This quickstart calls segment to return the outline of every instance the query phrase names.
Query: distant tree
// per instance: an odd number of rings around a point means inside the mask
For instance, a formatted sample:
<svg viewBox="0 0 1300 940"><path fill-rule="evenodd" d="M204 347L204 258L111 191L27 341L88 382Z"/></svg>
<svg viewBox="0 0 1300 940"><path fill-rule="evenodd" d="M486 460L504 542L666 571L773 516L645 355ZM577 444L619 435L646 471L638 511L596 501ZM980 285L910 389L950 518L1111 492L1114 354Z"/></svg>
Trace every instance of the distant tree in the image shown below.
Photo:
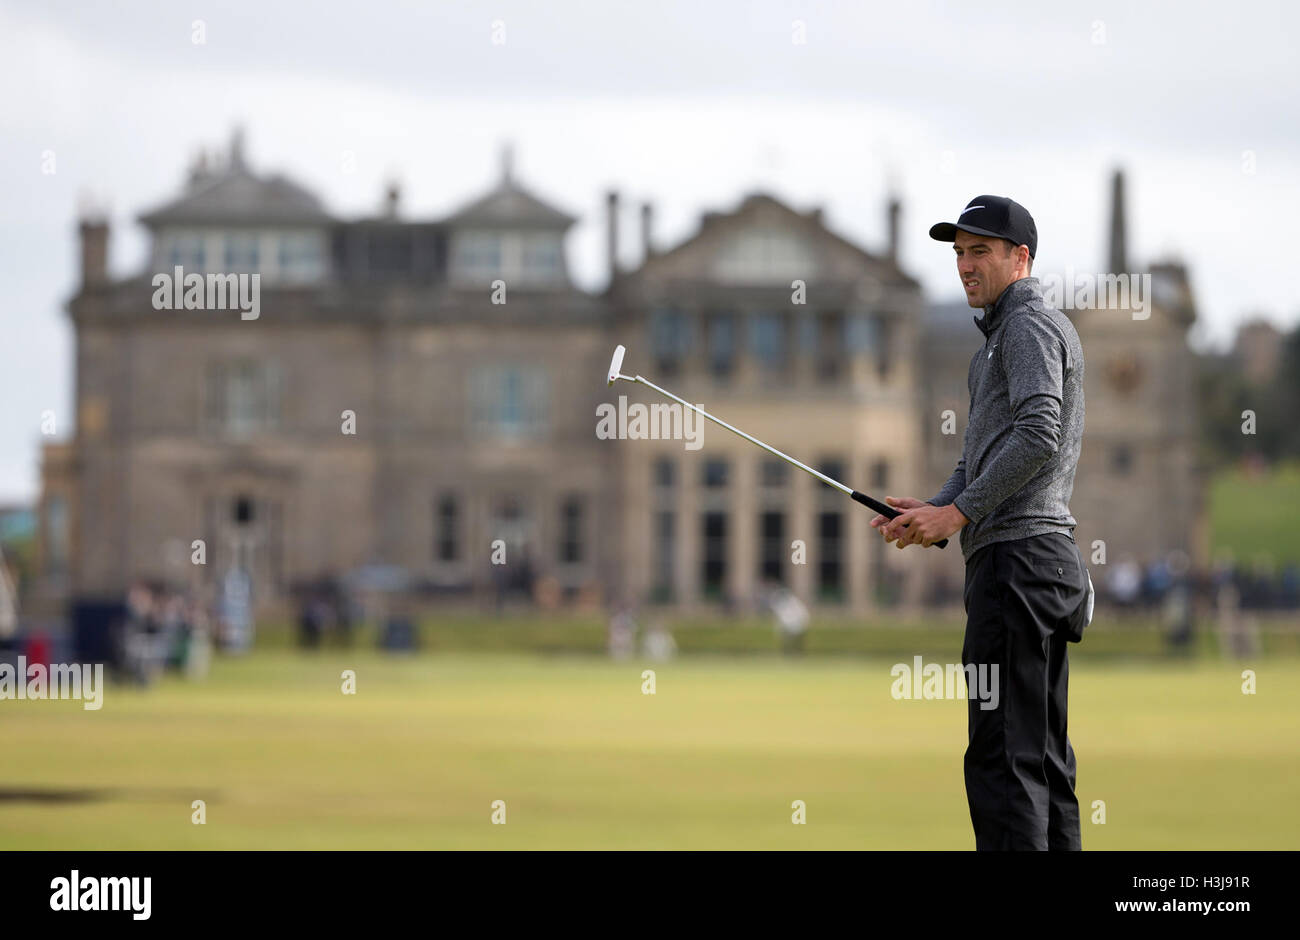
<svg viewBox="0 0 1300 940"><path fill-rule="evenodd" d="M1241 433L1242 411L1253 407L1247 403L1250 396L1240 372L1232 358L1226 355L1210 354L1201 357L1198 381L1200 448L1203 458L1212 466L1221 466L1235 462L1247 453L1254 451L1252 438Z"/></svg>
<svg viewBox="0 0 1300 940"><path fill-rule="evenodd" d="M1236 358L1229 354L1211 354L1200 357L1198 380L1198 400L1200 419L1200 448L1203 457L1213 466L1223 466L1254 454L1274 462L1300 458L1300 326L1283 335L1277 374L1270 383L1254 383L1246 379ZM1255 418L1254 434L1242 433L1244 411L1253 411Z"/></svg>
<svg viewBox="0 0 1300 940"><path fill-rule="evenodd" d="M1279 433L1279 458L1294 458L1300 455L1300 325L1284 335L1282 352L1277 375L1271 389Z"/></svg>

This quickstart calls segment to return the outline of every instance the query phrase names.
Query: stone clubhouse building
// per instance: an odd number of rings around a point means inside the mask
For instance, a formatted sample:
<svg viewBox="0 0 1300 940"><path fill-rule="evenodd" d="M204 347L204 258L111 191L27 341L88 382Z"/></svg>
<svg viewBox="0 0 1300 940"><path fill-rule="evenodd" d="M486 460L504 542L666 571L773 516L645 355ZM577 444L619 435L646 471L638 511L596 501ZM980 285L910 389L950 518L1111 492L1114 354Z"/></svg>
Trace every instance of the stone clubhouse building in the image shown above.
<svg viewBox="0 0 1300 940"><path fill-rule="evenodd" d="M628 346L625 366L851 486L876 495L934 495L957 463L968 402L966 366L982 340L965 305L931 305L897 258L899 203L886 207L883 245L870 251L834 233L818 208L799 210L766 193L751 193L726 212L704 212L697 232L669 249L654 245L652 207L640 206L641 260L633 270L618 269L621 199L608 194L609 286L594 295L572 285L566 261L566 234L577 220L518 181L506 156L497 185L443 219L404 218L395 187L379 215L345 221L294 181L253 169L237 134L224 160L197 160L181 193L139 216L153 246L145 269L123 278L108 273L108 223L93 216L80 220L81 283L66 307L75 327L75 435L44 446L38 522L39 597L44 603L121 598L136 579L214 593L232 571L244 576L259 611L285 604L299 585L373 565L403 568L429 598L480 600L506 588L535 605L654 603L684 612L718 605L752 610L765 584L783 583L816 607L855 614L934 601L960 602L960 549L897 552L869 530L870 513L827 486L709 423L701 443L597 435L601 404L663 402L645 386L603 381L614 345ZM1085 441L1072 504L1081 544L1102 543L1109 559L1149 560L1180 549L1203 562L1203 480L1194 462L1193 359L1185 338L1196 313L1185 270L1173 263L1149 266L1154 304L1145 320L1114 309L1070 311L1087 353ZM229 285L215 310L206 291L190 310L159 302L159 276ZM1122 179L1112 194L1111 270L1125 273ZM256 316L248 297L256 273Z"/></svg>

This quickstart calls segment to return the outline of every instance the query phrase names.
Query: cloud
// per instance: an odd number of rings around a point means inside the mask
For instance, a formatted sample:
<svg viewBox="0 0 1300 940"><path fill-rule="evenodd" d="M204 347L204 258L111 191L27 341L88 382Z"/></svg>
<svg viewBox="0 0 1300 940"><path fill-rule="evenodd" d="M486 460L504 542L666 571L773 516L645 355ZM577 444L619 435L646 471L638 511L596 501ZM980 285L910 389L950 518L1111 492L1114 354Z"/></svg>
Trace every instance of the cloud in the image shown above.
<svg viewBox="0 0 1300 940"><path fill-rule="evenodd" d="M1287 325L1300 314L1289 287L1290 252L1263 233L1300 209L1300 157L1293 115L1300 84L1288 44L1300 15L1284 4L1192 5L863 5L855 3L399 3L281 5L235 1L201 11L163 2L102 4L13 2L0 11L0 31L9 39L0 77L8 89L0 120L7 146L0 156L0 238L10 303L2 314L7 331L22 330L35 356L10 344L3 356L9 406L0 421L0 492L34 492L35 472L14 480L15 452L34 468L34 418L53 396L67 409L71 379L62 302L75 286L73 226L78 195L90 189L114 208L113 262L119 270L139 270L146 245L133 216L175 194L197 146L223 145L236 122L247 126L249 157L258 169L286 171L344 216L372 212L389 175L403 180L405 213L429 218L447 212L493 184L501 142L515 141L518 176L542 197L580 216L568 246L575 275L589 289L604 284L603 193L613 185L632 203L653 200L660 248L690 235L704 209L731 209L750 191L763 188L803 209L820 204L833 228L870 249L884 245L884 203L891 180L904 196L902 260L937 301L958 295L950 257L924 231L980 192L1006 192L1032 208L1042 232L1044 265L1098 266L1105 251L1107 175L1116 163L1129 170L1130 250L1136 262L1175 252L1189 262L1205 322L1197 338L1223 342L1246 311L1265 310ZM639 255L632 205L624 241L629 263ZM48 148L57 153L58 175L40 176L40 155ZM207 44L191 43L192 19L205 18ZM807 45L790 42L795 19L806 23ZM490 42L496 18L505 22L506 45ZM1255 173L1243 172L1243 151L1255 154ZM344 172L342 152L353 153L355 170Z"/></svg>

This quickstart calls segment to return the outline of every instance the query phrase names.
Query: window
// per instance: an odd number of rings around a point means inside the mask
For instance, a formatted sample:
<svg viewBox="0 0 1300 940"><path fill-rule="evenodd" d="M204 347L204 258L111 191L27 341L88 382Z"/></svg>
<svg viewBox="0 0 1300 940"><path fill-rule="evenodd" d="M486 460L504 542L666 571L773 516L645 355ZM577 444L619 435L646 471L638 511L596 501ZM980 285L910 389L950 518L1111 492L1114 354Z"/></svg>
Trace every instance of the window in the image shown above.
<svg viewBox="0 0 1300 940"><path fill-rule="evenodd" d="M652 509L661 512L672 513L676 508L677 465L671 458L660 458L655 461L653 468L652 493Z"/></svg>
<svg viewBox="0 0 1300 940"><path fill-rule="evenodd" d="M224 273L252 273L258 270L260 261L259 246L259 235L255 233L227 233L224 238Z"/></svg>
<svg viewBox="0 0 1300 940"><path fill-rule="evenodd" d="M826 476L843 483L845 482L845 463L841 458L823 458L817 468L819 472ZM824 483L819 489L819 494L823 501L828 500L836 496L838 491Z"/></svg>
<svg viewBox="0 0 1300 940"><path fill-rule="evenodd" d="M561 280L562 272L562 257L560 236L550 233L525 235L523 250L523 263L526 275L530 281L549 283Z"/></svg>
<svg viewBox="0 0 1300 940"><path fill-rule="evenodd" d="M876 358L878 378L885 381L889 375L891 362L890 358L892 338L892 330L889 322L883 317L876 317L875 322Z"/></svg>
<svg viewBox="0 0 1300 940"><path fill-rule="evenodd" d="M815 485L816 493L814 506L823 513L837 513L842 505L842 495L838 490L819 480ZM818 471L830 478L846 484L846 462L836 457L828 457L823 459L815 466Z"/></svg>
<svg viewBox="0 0 1300 940"><path fill-rule="evenodd" d="M889 465L887 461L881 460L872 463L871 480L871 484L874 489L882 492L889 487Z"/></svg>
<svg viewBox="0 0 1300 940"><path fill-rule="evenodd" d="M491 232L460 232L455 239L454 263L461 279L490 280L500 275L502 270L502 238L500 234Z"/></svg>
<svg viewBox="0 0 1300 940"><path fill-rule="evenodd" d="M717 460L705 460L702 469L702 481L705 488L710 489L718 489L727 487L728 469L727 461Z"/></svg>
<svg viewBox="0 0 1300 940"><path fill-rule="evenodd" d="M711 375L717 380L725 380L730 377L734 367L736 353L735 330L735 317L727 312L709 316L708 337L708 364Z"/></svg>
<svg viewBox="0 0 1300 940"><path fill-rule="evenodd" d="M843 600L843 565L842 561L843 517L840 512L823 512L818 514L818 534L819 538L818 559L818 587L821 598L826 601L838 602Z"/></svg>
<svg viewBox="0 0 1300 940"><path fill-rule="evenodd" d="M755 356L762 367L770 371L779 371L785 367L787 359L787 344L785 334L785 317L779 313L761 313L754 316L750 322L751 345Z"/></svg>
<svg viewBox="0 0 1300 940"><path fill-rule="evenodd" d="M511 366L484 366L470 374L470 420L474 433L480 437L514 441L539 439L545 434L549 395L549 384L547 372L539 367Z"/></svg>
<svg viewBox="0 0 1300 940"><path fill-rule="evenodd" d="M657 373L665 375L674 375L678 373L691 345L691 322L683 312L670 308L658 308L650 314L650 344Z"/></svg>
<svg viewBox="0 0 1300 940"><path fill-rule="evenodd" d="M759 283L781 283L788 286L793 278L809 280L816 275L819 269L815 252L807 241L795 234L776 227L762 227L739 233L720 250L714 276L723 281Z"/></svg>
<svg viewBox="0 0 1300 940"><path fill-rule="evenodd" d="M655 514L655 545L652 595L657 601L664 602L671 600L673 593L675 546L675 514L668 511L662 511Z"/></svg>
<svg viewBox="0 0 1300 940"><path fill-rule="evenodd" d="M455 495L450 493L440 496L435 509L435 539L434 556L436 560L443 562L455 562L458 558L458 505Z"/></svg>
<svg viewBox="0 0 1300 940"><path fill-rule="evenodd" d="M207 375L205 426L210 430L234 436L240 436L276 429L280 423L279 404L280 400L279 371L275 365L249 359L210 363Z"/></svg>
<svg viewBox="0 0 1300 940"><path fill-rule="evenodd" d="M859 354L869 352L877 346L877 323L875 319L867 314L856 313L847 317L845 321L845 346L850 354Z"/></svg>
<svg viewBox="0 0 1300 940"><path fill-rule="evenodd" d="M1134 467L1135 459L1131 445L1121 444L1113 448L1111 454L1111 470L1114 475L1121 476L1130 474Z"/></svg>
<svg viewBox="0 0 1300 940"><path fill-rule="evenodd" d="M580 563L583 559L582 529L583 525L583 506L581 497L571 495L563 501L560 514L560 541L558 553L559 561L565 564Z"/></svg>
<svg viewBox="0 0 1300 940"><path fill-rule="evenodd" d="M844 319L839 313L823 313L817 316L817 338L816 369L819 381L829 384L837 382L842 378L845 363L844 334Z"/></svg>
<svg viewBox="0 0 1300 940"><path fill-rule="evenodd" d="M254 501L246 495L241 495L234 500L232 514L232 521L237 525L243 526L250 524L254 521L255 513Z"/></svg>
<svg viewBox="0 0 1300 940"><path fill-rule="evenodd" d="M811 356L816 355L818 345L817 324L815 317L812 313L804 311L799 315L798 324L799 343L801 351L805 354Z"/></svg>
<svg viewBox="0 0 1300 940"><path fill-rule="evenodd" d="M788 482L790 474L790 465L778 459L764 459L760 466L760 486L766 488L777 488L785 486Z"/></svg>
<svg viewBox="0 0 1300 940"><path fill-rule="evenodd" d="M180 266L188 271L199 272L205 272L205 239L201 233L184 232L173 234L170 238L170 249L168 253L168 261L172 267Z"/></svg>
<svg viewBox="0 0 1300 940"><path fill-rule="evenodd" d="M313 232L291 232L281 234L278 239L277 259L280 279L292 282L304 282L318 279L322 272L322 245L320 236Z"/></svg>
<svg viewBox="0 0 1300 940"><path fill-rule="evenodd" d="M727 560L726 554L727 516L722 512L707 512L702 515L703 556L702 561L702 592L706 599L716 600L722 597L725 587Z"/></svg>
<svg viewBox="0 0 1300 940"><path fill-rule="evenodd" d="M786 547L785 538L785 514L776 510L760 513L759 523L760 539L760 567L759 574L761 580L783 583L783 572Z"/></svg>

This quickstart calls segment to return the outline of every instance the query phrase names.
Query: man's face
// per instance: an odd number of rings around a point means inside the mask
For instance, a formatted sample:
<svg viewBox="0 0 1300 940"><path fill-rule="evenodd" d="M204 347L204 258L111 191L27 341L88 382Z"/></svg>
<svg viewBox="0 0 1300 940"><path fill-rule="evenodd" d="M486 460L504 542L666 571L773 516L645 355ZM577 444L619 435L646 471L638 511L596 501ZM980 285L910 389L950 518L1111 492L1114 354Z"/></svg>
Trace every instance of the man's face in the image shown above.
<svg viewBox="0 0 1300 940"><path fill-rule="evenodd" d="M1017 273L1019 250L1004 239L973 234L958 230L955 238L954 247L959 275L970 307L982 307L994 303L1008 285L1023 273Z"/></svg>

